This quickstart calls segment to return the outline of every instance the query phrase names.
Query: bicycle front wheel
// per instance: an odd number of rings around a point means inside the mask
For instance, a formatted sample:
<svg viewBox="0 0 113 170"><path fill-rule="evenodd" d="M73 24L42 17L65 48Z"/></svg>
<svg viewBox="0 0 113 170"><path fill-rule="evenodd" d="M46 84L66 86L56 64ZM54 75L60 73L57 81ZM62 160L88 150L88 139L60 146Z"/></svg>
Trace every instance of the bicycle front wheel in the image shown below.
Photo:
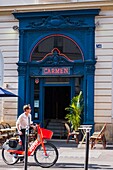
<svg viewBox="0 0 113 170"><path fill-rule="evenodd" d="M8 149L7 151L4 147L2 150L2 157L4 161L7 165L13 165L18 162L19 159L18 156L14 156L16 155L10 152L8 152Z"/></svg>
<svg viewBox="0 0 113 170"><path fill-rule="evenodd" d="M47 142L48 143L44 143L46 152L46 155L44 152L42 145L39 145L36 149L34 154L34 158L37 164L42 167L45 168L51 167L52 166L57 162L58 158L58 151L56 147L52 144Z"/></svg>

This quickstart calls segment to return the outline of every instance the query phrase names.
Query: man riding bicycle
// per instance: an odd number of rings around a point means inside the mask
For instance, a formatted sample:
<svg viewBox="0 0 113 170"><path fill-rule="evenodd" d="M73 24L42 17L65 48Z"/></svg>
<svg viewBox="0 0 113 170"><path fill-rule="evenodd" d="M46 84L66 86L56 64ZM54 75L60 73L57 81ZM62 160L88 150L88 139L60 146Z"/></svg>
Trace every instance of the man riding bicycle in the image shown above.
<svg viewBox="0 0 113 170"><path fill-rule="evenodd" d="M20 136L20 138L22 142L23 151L24 149L25 151L25 134L26 128L31 128L29 127L35 128L35 126L34 126L32 121L31 120L31 113L30 115L31 111L31 108L29 104L28 105L24 105L23 108L24 113L21 114L18 118L16 124L17 129Z"/></svg>
<svg viewBox="0 0 113 170"><path fill-rule="evenodd" d="M18 118L16 123L16 127L18 131L20 138L21 143L22 141L22 150L25 150L25 134L26 128L31 129L29 128L34 128L35 130L35 126L34 126L32 121L31 120L31 113L30 115L31 111L31 108L29 104L28 105L24 105L23 108L24 113L21 114ZM24 158L22 158L21 160L22 162Z"/></svg>

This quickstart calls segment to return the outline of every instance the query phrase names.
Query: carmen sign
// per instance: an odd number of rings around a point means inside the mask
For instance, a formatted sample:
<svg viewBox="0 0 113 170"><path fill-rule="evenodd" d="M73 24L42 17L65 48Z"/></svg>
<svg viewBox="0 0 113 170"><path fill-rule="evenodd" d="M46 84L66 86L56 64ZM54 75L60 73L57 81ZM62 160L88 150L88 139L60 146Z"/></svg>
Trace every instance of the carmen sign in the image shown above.
<svg viewBox="0 0 113 170"><path fill-rule="evenodd" d="M43 67L42 70L42 75L69 75L70 73L70 67Z"/></svg>

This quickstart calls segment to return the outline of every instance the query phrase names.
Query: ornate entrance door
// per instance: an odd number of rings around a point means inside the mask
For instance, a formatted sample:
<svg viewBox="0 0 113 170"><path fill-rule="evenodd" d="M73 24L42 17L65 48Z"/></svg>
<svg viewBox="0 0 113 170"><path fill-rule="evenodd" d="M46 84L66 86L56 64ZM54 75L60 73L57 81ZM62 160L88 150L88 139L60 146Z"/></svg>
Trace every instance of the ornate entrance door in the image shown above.
<svg viewBox="0 0 113 170"><path fill-rule="evenodd" d="M84 110L85 114L84 121L87 124L94 124L94 84L95 58L95 41L94 43L95 35L95 16L99 14L99 9L88 9L84 10L73 10L53 11L33 12L29 12L23 13L15 12L14 15L19 21L19 28L20 40L18 68L19 78L19 93L18 91L20 97L18 103L18 115L22 114L22 106L26 103L31 103L34 108L34 102L32 84L32 78L37 78L41 79L39 86L40 93L39 98L39 106L41 121L43 121L43 111L44 105L40 102L44 94L44 86L43 79L46 77L67 77L71 78L78 77L82 77L83 81L84 106ZM71 93L75 92L71 89ZM74 89L74 85L72 88ZM32 115L34 114L32 111Z"/></svg>

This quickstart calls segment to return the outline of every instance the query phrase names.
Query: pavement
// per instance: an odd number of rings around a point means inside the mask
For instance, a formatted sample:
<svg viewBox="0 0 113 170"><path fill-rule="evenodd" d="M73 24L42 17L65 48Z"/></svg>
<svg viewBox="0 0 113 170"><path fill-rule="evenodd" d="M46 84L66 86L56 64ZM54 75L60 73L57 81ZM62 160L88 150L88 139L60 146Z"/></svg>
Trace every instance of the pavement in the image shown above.
<svg viewBox="0 0 113 170"><path fill-rule="evenodd" d="M57 148L59 153L59 157L57 162L53 167L47 168L43 168L45 169L44 170L48 169L55 170L61 170L67 168L65 169L72 170L85 170L84 166L85 162L86 148L86 144L82 144L81 146L76 144L74 140L69 141L68 145L66 142L66 140L57 140L53 139L55 140L51 140L51 144L52 142ZM89 157L88 166L88 170L113 170L113 145L107 145L107 148L105 149L104 150L101 144L97 144L95 149L91 150L90 148L89 151ZM17 163L14 165L7 165L3 162L1 154L1 148L0 151L0 170L25 170L24 167L24 163ZM33 156L32 156L28 158L28 163L27 170L41 170L42 168L36 165L35 161Z"/></svg>

